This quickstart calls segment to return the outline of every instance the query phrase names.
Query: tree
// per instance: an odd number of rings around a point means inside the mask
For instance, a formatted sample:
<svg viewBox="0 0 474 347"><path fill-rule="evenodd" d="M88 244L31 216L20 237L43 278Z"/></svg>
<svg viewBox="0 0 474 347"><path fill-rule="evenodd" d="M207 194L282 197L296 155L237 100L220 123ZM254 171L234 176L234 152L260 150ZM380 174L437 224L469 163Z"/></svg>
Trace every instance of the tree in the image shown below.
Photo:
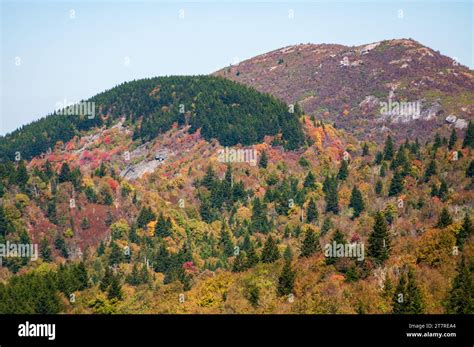
<svg viewBox="0 0 474 347"><path fill-rule="evenodd" d="M316 204L313 198L311 198L308 204L307 215L307 222L310 223L318 220L318 211L316 205Z"/></svg>
<svg viewBox="0 0 474 347"><path fill-rule="evenodd" d="M137 218L137 227L141 228L145 227L148 223L155 220L156 216L153 212L151 208L146 206L141 209Z"/></svg>
<svg viewBox="0 0 474 347"><path fill-rule="evenodd" d="M323 222L323 224L321 228L321 233L320 231L321 236L324 235L331 229L332 225L331 221L329 217L326 217Z"/></svg>
<svg viewBox="0 0 474 347"><path fill-rule="evenodd" d="M306 188L311 189L315 189L316 187L315 183L315 179L314 174L310 171L309 171L305 178L303 185Z"/></svg>
<svg viewBox="0 0 474 347"><path fill-rule="evenodd" d="M348 164L347 160L343 160L341 164L340 169L339 169L337 177L338 179L343 181L347 179L349 173L348 168Z"/></svg>
<svg viewBox="0 0 474 347"><path fill-rule="evenodd" d="M49 245L48 241L45 236L41 241L40 246L40 250L41 258L46 262L51 262L52 260L52 254L51 249Z"/></svg>
<svg viewBox="0 0 474 347"><path fill-rule="evenodd" d="M383 184L381 180L379 179L376 184L375 187L375 193L379 196L381 195L383 188Z"/></svg>
<svg viewBox="0 0 474 347"><path fill-rule="evenodd" d="M331 239L331 243L330 241L331 247L335 242L337 246L338 244L344 245L346 242L344 235L339 229L336 229L336 230L332 238ZM335 264L337 261L336 255L334 254L331 256L326 256L325 261L327 265Z"/></svg>
<svg viewBox="0 0 474 347"><path fill-rule="evenodd" d="M396 196L402 192L404 188L404 182L403 177L400 171L395 171L395 172L390 185L389 190L389 196Z"/></svg>
<svg viewBox="0 0 474 347"><path fill-rule="evenodd" d="M234 245L231 238L229 231L226 228L224 223L223 222L220 233L219 245L221 246L223 253L226 257L229 257L233 255L234 249Z"/></svg>
<svg viewBox="0 0 474 347"><path fill-rule="evenodd" d="M61 183L66 182L71 180L71 171L69 166L66 162L62 164L58 178L59 183Z"/></svg>
<svg viewBox="0 0 474 347"><path fill-rule="evenodd" d="M286 260L281 273L278 279L277 292L279 296L285 296L290 294L293 292L295 279L296 275L296 272L292 270L291 263L291 261Z"/></svg>
<svg viewBox="0 0 474 347"><path fill-rule="evenodd" d="M280 255L276 242L271 235L267 238L261 255L261 261L264 263L271 263L279 259Z"/></svg>
<svg viewBox="0 0 474 347"><path fill-rule="evenodd" d="M245 252L241 250L235 258L233 263L232 272L241 272L247 270L248 263L245 258Z"/></svg>
<svg viewBox="0 0 474 347"><path fill-rule="evenodd" d="M382 162L380 169L380 177L382 177L382 178L386 176L387 168L387 164L384 160L384 162Z"/></svg>
<svg viewBox="0 0 474 347"><path fill-rule="evenodd" d="M284 261L289 261L291 262L293 258L293 252L290 246L288 245L285 249L283 256L283 258L286 260Z"/></svg>
<svg viewBox="0 0 474 347"><path fill-rule="evenodd" d="M372 233L370 235L368 241L369 245L368 254L369 256L374 258L383 263L389 257L390 247L390 242L387 223L383 213L384 212L378 211L375 216L375 220Z"/></svg>
<svg viewBox="0 0 474 347"><path fill-rule="evenodd" d="M470 268L466 263L464 255L463 255L457 269L457 275L454 280L446 301L446 313L451 314L474 314L474 286L471 273Z"/></svg>
<svg viewBox="0 0 474 347"><path fill-rule="evenodd" d="M339 212L339 204L338 206L339 201L337 184L337 180L333 176L331 177L327 177L323 185L323 190L325 194L326 208L326 212L333 212L334 214L338 214Z"/></svg>
<svg viewBox="0 0 474 347"><path fill-rule="evenodd" d="M364 200L360 191L357 187L354 186L351 195L349 207L352 207L354 211L353 214L353 218L355 218L359 217L362 212L365 208Z"/></svg>
<svg viewBox="0 0 474 347"><path fill-rule="evenodd" d="M162 212L159 216L157 222L155 226L155 236L158 237L166 237L171 235L172 227L172 223L170 218L165 218Z"/></svg>
<svg viewBox="0 0 474 347"><path fill-rule="evenodd" d="M424 304L421 292L418 287L416 283L415 276L413 270L409 268L407 276L403 272L400 276L399 281L393 297L393 314L419 314L423 313L424 309Z"/></svg>
<svg viewBox="0 0 474 347"><path fill-rule="evenodd" d="M436 164L435 160L431 160L428 166L425 171L424 178L424 182L428 182L429 181L431 176L436 175L437 167L436 169Z"/></svg>
<svg viewBox="0 0 474 347"><path fill-rule="evenodd" d="M268 164L268 159L266 151L262 151L262 154L259 163L259 167L266 169Z"/></svg>
<svg viewBox="0 0 474 347"><path fill-rule="evenodd" d="M471 160L471 161L467 169L466 170L466 177L474 177L474 160Z"/></svg>
<svg viewBox="0 0 474 347"><path fill-rule="evenodd" d="M362 148L362 156L365 156L369 155L369 148L367 143L365 141Z"/></svg>
<svg viewBox="0 0 474 347"><path fill-rule="evenodd" d="M474 231L474 227L472 222L468 215L466 214L463 220L463 222L461 228L457 234L456 237L456 245L462 250L464 246L465 241L472 235Z"/></svg>
<svg viewBox="0 0 474 347"><path fill-rule="evenodd" d="M394 153L394 144L392 139L390 135L389 135L386 140L383 153L383 159L389 161L390 161L393 159Z"/></svg>
<svg viewBox="0 0 474 347"><path fill-rule="evenodd" d="M454 148L457 141L457 135L455 129L456 128L453 128L450 137L448 147L449 150L452 150Z"/></svg>
<svg viewBox="0 0 474 347"><path fill-rule="evenodd" d="M447 199L448 195L448 187L446 182L443 178L441 181L441 184L439 189L437 192L437 196L443 201L445 201Z"/></svg>
<svg viewBox="0 0 474 347"><path fill-rule="evenodd" d="M453 221L451 216L449 212L446 207L444 207L441 212L440 217L439 215L438 221L436 226L439 228L444 228L452 224Z"/></svg>
<svg viewBox="0 0 474 347"><path fill-rule="evenodd" d="M112 275L112 276L109 287L108 286L107 296L109 300L115 299L117 300L121 300L122 298L122 287L120 283L120 279L119 279L118 275Z"/></svg>
<svg viewBox="0 0 474 347"><path fill-rule="evenodd" d="M316 253L316 252L320 250L319 240L318 239L315 234L313 230L309 229L307 229L304 240L303 240L301 248L301 252L300 257L309 257Z"/></svg>
<svg viewBox="0 0 474 347"><path fill-rule="evenodd" d="M28 181L29 177L25 163L22 159L18 164L17 170L16 173L16 181L17 185L21 188L24 188L26 185Z"/></svg>
<svg viewBox="0 0 474 347"><path fill-rule="evenodd" d="M7 218L5 212L4 206L2 205L0 205L0 237L4 237L7 235L8 229L8 223Z"/></svg>
<svg viewBox="0 0 474 347"><path fill-rule="evenodd" d="M270 223L267 218L267 208L265 203L262 203L260 199L256 197L253 202L252 214L251 219L251 223L249 229L252 232L256 232L267 233L271 227Z"/></svg>
<svg viewBox="0 0 474 347"><path fill-rule="evenodd" d="M468 127L465 133L465 135L462 147L464 148L467 147L473 148L474 146L474 123L470 120L468 124Z"/></svg>

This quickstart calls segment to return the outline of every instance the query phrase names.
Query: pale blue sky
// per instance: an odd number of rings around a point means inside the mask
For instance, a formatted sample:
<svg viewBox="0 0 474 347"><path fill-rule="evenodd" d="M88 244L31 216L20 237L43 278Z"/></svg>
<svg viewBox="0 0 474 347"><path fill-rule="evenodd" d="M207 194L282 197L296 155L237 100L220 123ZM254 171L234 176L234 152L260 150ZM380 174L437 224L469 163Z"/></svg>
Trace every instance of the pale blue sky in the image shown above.
<svg viewBox="0 0 474 347"><path fill-rule="evenodd" d="M133 2L129 1L1 1L1 5L0 134L4 134L53 111L59 101L76 102L128 80L162 75L185 74L207 74L228 65L237 59L241 60L285 46L300 43L334 43L355 45L393 38L412 38L448 56L457 58L460 63L473 68L473 1L347 1L343 2L313 1L298 2L262 1L221 2L217 1L168 2L160 1ZM180 10L184 10L184 18L179 19ZM289 10L293 10L294 18L289 18ZM399 10L403 10L403 18L399 18Z"/></svg>

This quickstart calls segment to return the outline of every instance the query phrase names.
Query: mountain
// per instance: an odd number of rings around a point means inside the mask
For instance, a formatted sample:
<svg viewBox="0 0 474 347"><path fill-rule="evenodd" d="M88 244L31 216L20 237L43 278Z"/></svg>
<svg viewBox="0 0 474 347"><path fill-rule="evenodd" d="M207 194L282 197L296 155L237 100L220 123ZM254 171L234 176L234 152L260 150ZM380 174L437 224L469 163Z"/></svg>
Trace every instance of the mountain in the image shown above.
<svg viewBox="0 0 474 347"><path fill-rule="evenodd" d="M262 92L271 94L290 104L297 103L301 105L305 112L318 118L334 122L336 127L346 129L360 138L383 139L388 133L403 141L406 137L426 139L442 128L443 124L452 124L459 129L466 129L468 121L474 117L474 74L472 70L441 54L411 39L395 39L358 46L347 46L332 44L303 44L282 48L244 61L236 65L219 70L215 74L253 87ZM392 108L384 111L381 103L391 104ZM409 102L405 105L396 105L401 102Z"/></svg>
<svg viewBox="0 0 474 347"><path fill-rule="evenodd" d="M474 313L472 295L474 188L474 123L469 122L466 129L459 129L464 122L451 118L452 124L420 141L415 136L400 142L382 130L385 123L354 115L356 108L347 108L342 116L329 111L313 114L255 89L218 76L156 77L124 83L81 103L24 126L0 140L0 313L219 313L382 314L391 313ZM437 120L412 120L410 114L391 112L390 117L405 117L418 136L424 134L420 128ZM24 250L25 246L37 246L38 255L10 252L11 247ZM375 54L382 44L368 46L360 53L363 58ZM451 107L471 109L446 91ZM343 92L335 89L325 97L336 105ZM338 116L356 122L352 130L341 127ZM366 98L366 91L345 91L348 97ZM275 79L271 88L290 93ZM312 99L309 95L298 102L307 109ZM366 101L368 115L375 100L370 96ZM345 79L342 67L335 66L334 73ZM328 51L343 50L342 46L327 46ZM395 101L403 87L399 87L392 96ZM423 61L410 63L423 70ZM255 76L264 76L269 72L264 68ZM365 125L368 135L359 140ZM298 52L284 51L297 59ZM359 68L361 62L343 69ZM277 67L284 69L285 57ZM447 79L446 86L457 84Z"/></svg>

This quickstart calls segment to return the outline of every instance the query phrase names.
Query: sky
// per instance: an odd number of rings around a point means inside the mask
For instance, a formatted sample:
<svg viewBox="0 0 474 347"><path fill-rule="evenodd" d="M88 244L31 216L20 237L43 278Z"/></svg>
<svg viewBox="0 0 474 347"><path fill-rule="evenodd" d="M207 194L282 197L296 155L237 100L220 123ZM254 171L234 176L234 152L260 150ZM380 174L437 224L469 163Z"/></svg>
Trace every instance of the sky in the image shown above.
<svg viewBox="0 0 474 347"><path fill-rule="evenodd" d="M141 78L168 75L208 74L226 66L281 47L302 43L335 43L347 45L357 45L395 38L412 38L429 47L455 59L464 65L474 68L473 32L473 1L418 1L414 0L396 1L325 1L309 0L298 2L270 1L140 1L82 1L0 0L0 136L8 133L25 124L45 116L55 110L59 104L69 104L83 100L123 82Z"/></svg>

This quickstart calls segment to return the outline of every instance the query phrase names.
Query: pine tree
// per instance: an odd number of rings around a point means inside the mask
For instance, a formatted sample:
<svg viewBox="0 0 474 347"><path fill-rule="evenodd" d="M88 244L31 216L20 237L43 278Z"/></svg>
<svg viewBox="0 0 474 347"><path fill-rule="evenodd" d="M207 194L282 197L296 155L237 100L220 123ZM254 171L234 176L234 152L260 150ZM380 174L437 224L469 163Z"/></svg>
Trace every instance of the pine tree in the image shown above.
<svg viewBox="0 0 474 347"><path fill-rule="evenodd" d="M473 148L474 146L474 123L471 121L469 121L468 127L465 133L465 135L462 147L464 148L467 147Z"/></svg>
<svg viewBox="0 0 474 347"><path fill-rule="evenodd" d="M466 170L466 177L474 177L474 160L471 160L471 161L467 169Z"/></svg>
<svg viewBox="0 0 474 347"><path fill-rule="evenodd" d="M359 217L362 212L364 211L365 207L365 206L362 195L360 191L357 187L354 186L351 195L349 207L352 207L354 211L353 214L353 218L355 218Z"/></svg>
<svg viewBox="0 0 474 347"><path fill-rule="evenodd" d="M116 265L122 262L123 260L123 253L119 246L117 245L115 241L112 241L111 244L111 248L109 258L109 265L111 266Z"/></svg>
<svg viewBox="0 0 474 347"><path fill-rule="evenodd" d="M259 163L259 167L266 169L268 164L268 159L266 151L262 151L262 154Z"/></svg>
<svg viewBox="0 0 474 347"><path fill-rule="evenodd" d="M115 275L113 275L111 279L109 287L108 286L107 296L109 300L115 299L117 300L121 300L122 298L122 291L119 277Z"/></svg>
<svg viewBox="0 0 474 347"><path fill-rule="evenodd" d="M311 189L316 189L315 178L312 172L310 171L309 171L305 178L303 185L306 188Z"/></svg>
<svg viewBox="0 0 474 347"><path fill-rule="evenodd" d="M376 215L372 233L370 235L368 241L369 245L368 254L369 256L374 258L383 263L389 257L390 247L390 242L387 223L383 213L379 211Z"/></svg>
<svg viewBox="0 0 474 347"><path fill-rule="evenodd" d="M390 185L389 190L389 196L396 196L402 192L404 188L404 181L401 172L397 170L395 172Z"/></svg>
<svg viewBox="0 0 474 347"><path fill-rule="evenodd" d="M267 218L267 211L266 204L261 202L257 196L253 202L253 206L251 219L251 223L249 229L252 232L256 232L267 233L271 227L270 223Z"/></svg>
<svg viewBox="0 0 474 347"><path fill-rule="evenodd" d="M289 261L291 262L293 258L293 252L290 246L288 245L285 249L283 256L283 258L286 260L284 261Z"/></svg>
<svg viewBox="0 0 474 347"><path fill-rule="evenodd" d="M330 229L331 229L332 225L331 221L329 217L326 217L323 222L323 224L321 228L321 236L325 235Z"/></svg>
<svg viewBox="0 0 474 347"><path fill-rule="evenodd" d="M436 226L439 228L444 228L452 224L453 221L451 216L449 212L446 207L444 207L441 212L440 217L439 215L438 221Z"/></svg>
<svg viewBox="0 0 474 347"><path fill-rule="evenodd" d="M447 184L445 180L441 180L441 184L439 189L438 192L437 196L443 201L444 201L447 199L448 195L448 188Z"/></svg>
<svg viewBox="0 0 474 347"><path fill-rule="evenodd" d="M335 177L327 177L325 181L325 186L323 186L323 190L325 193L326 208L326 212L333 212L334 214L338 214L339 212L339 201L337 183Z"/></svg>
<svg viewBox="0 0 474 347"><path fill-rule="evenodd" d="M348 164L347 160L343 160L341 164L340 168L338 172L337 178L342 181L346 180L348 176L349 173L348 168Z"/></svg>
<svg viewBox="0 0 474 347"><path fill-rule="evenodd" d="M63 163L60 170L60 175L59 173L58 179L59 183L61 183L66 182L71 180L71 171L69 166L68 163Z"/></svg>
<svg viewBox="0 0 474 347"><path fill-rule="evenodd" d="M346 242L344 235L339 229L336 229L336 230L332 238L331 237L330 245L332 246L334 243L335 241L336 245L341 244L345 244ZM335 255L333 254L331 257L327 256L326 255L325 261L327 265L331 265L336 263L337 261L337 259Z"/></svg>
<svg viewBox="0 0 474 347"><path fill-rule="evenodd" d="M22 159L18 164L17 170L16 173L16 181L17 185L21 188L24 188L26 185L29 179L29 177L25 163Z"/></svg>
<svg viewBox="0 0 474 347"><path fill-rule="evenodd" d="M271 263L279 259L280 255L276 242L271 235L267 238L267 239L263 249L262 251L261 260L264 263Z"/></svg>
<svg viewBox="0 0 474 347"><path fill-rule="evenodd" d="M382 177L382 178L386 176L387 168L387 164L385 161L381 164L380 171L380 177Z"/></svg>
<svg viewBox="0 0 474 347"><path fill-rule="evenodd" d="M315 234L313 230L309 229L307 229L304 240L303 241L301 247L301 252L300 257L309 257L316 253L316 252L320 250L319 240L318 239Z"/></svg>
<svg viewBox="0 0 474 347"><path fill-rule="evenodd" d="M383 159L389 161L390 161L393 159L394 153L394 146L393 141L390 135L389 135L386 140L384 148Z"/></svg>
<svg viewBox="0 0 474 347"><path fill-rule="evenodd" d="M365 141L362 148L362 156L365 156L369 155L369 148L367 143Z"/></svg>
<svg viewBox="0 0 474 347"><path fill-rule="evenodd" d="M296 272L292 270L291 263L291 261L285 261L285 263L281 273L278 279L277 292L279 296L285 296L290 294L293 292L295 279L296 275Z"/></svg>
<svg viewBox="0 0 474 347"><path fill-rule="evenodd" d="M453 128L450 137L448 147L449 150L452 150L454 148L457 141L457 135L455 129L456 128Z"/></svg>
<svg viewBox="0 0 474 347"><path fill-rule="evenodd" d="M379 196L381 195L383 188L383 184L381 180L378 180L375 186L375 193Z"/></svg>
<svg viewBox="0 0 474 347"><path fill-rule="evenodd" d="M382 163L383 157L383 153L379 151L378 151L375 156L374 160L374 164L376 165L380 165Z"/></svg>
<svg viewBox="0 0 474 347"><path fill-rule="evenodd" d="M247 270L248 262L246 261L245 252L241 250L235 258L233 263L232 272L241 272Z"/></svg>
<svg viewBox="0 0 474 347"><path fill-rule="evenodd" d="M424 182L428 182L430 180L431 176L436 175L437 169L435 160L431 160L427 168L426 169L424 176Z"/></svg>
<svg viewBox="0 0 474 347"><path fill-rule="evenodd" d="M393 298L393 314L419 314L423 313L424 309L424 304L422 296L420 291L416 283L415 276L413 270L409 268L407 277L403 272L400 276L399 282L395 291Z"/></svg>
<svg viewBox="0 0 474 347"><path fill-rule="evenodd" d="M310 223L318 220L318 212L316 204L313 198L311 198L308 204L307 215L307 222Z"/></svg>
<svg viewBox="0 0 474 347"><path fill-rule="evenodd" d="M7 218L5 212L4 206L2 205L0 205L0 237L4 237L7 235L8 229L8 223Z"/></svg>
<svg viewBox="0 0 474 347"><path fill-rule="evenodd" d="M40 250L41 258L46 262L51 262L52 260L52 254L51 249L49 245L48 241L45 236L41 241L40 246Z"/></svg>
<svg viewBox="0 0 474 347"><path fill-rule="evenodd" d="M442 143L441 137L440 137L439 133L436 133L434 143L432 149L432 150L435 154L437 150L441 147Z"/></svg>
<svg viewBox="0 0 474 347"><path fill-rule="evenodd" d="M456 245L457 245L459 249L463 250L465 241L474 233L474 227L472 222L468 215L466 214L463 220L463 222L460 230L459 231L456 236Z"/></svg>
<svg viewBox="0 0 474 347"><path fill-rule="evenodd" d="M470 269L465 260L464 255L463 255L460 263L457 269L457 275L454 280L446 302L446 313L451 314L474 314L474 285Z"/></svg>
<svg viewBox="0 0 474 347"><path fill-rule="evenodd" d="M234 251L234 245L231 238L229 231L226 229L225 224L222 224L220 235L219 243L222 248L223 254L227 257L229 257L233 255Z"/></svg>
<svg viewBox="0 0 474 347"><path fill-rule="evenodd" d="M246 257L247 265L246 263L247 268L251 268L256 265L259 261L259 259L254 246L253 242L250 242L248 249L246 251Z"/></svg>

